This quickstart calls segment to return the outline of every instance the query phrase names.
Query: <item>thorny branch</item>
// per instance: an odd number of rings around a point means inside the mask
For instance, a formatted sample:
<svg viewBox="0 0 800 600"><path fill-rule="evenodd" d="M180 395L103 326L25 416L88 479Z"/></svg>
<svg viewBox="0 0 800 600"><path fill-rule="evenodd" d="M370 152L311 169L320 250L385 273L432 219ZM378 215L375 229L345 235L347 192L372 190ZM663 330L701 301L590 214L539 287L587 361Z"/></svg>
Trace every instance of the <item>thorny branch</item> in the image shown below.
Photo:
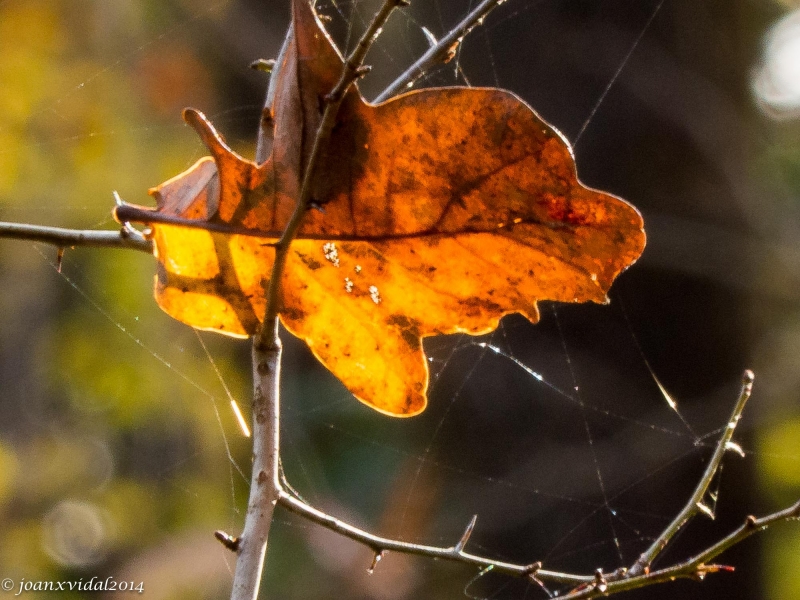
<svg viewBox="0 0 800 600"><path fill-rule="evenodd" d="M386 550L469 564L493 572L528 578L538 583L547 582L576 587L562 598L573 600L603 596L683 578L703 579L709 573L733 570L729 567L708 563L720 554L753 534L781 522L800 519L800 501L788 508L760 518L748 517L743 525L727 536L694 557L661 570L649 571L649 565L666 547L671 538L694 516L705 512L700 506L710 484L719 468L725 453L733 448L731 439L752 391L753 372L745 371L742 389L730 418L724 428L708 466L688 502L676 517L631 567L606 574L599 570L591 575L581 575L543 569L542 563L520 564L507 563L468 553L464 549L475 525L474 517L457 543L448 547L426 546L380 537L351 525L314 508L285 490L291 486L280 483L277 503L290 511L369 548L380 558Z"/></svg>
<svg viewBox="0 0 800 600"><path fill-rule="evenodd" d="M88 230L81 230L5 222L0 222L0 238L16 239L49 244L61 248L68 248L82 246L133 249L152 254L152 242L124 227L116 231Z"/></svg>
<svg viewBox="0 0 800 600"><path fill-rule="evenodd" d="M463 563L498 572L520 577L527 576L568 585L578 585L593 582L595 577L544 570L540 562L523 565L504 562L468 553L463 551L475 522L474 517L461 537L453 546L439 547L416 544L382 537L372 534L340 520L312 507L288 492L282 490L279 500L279 504L294 513L368 547L379 557L386 551L391 551Z"/></svg>
<svg viewBox="0 0 800 600"><path fill-rule="evenodd" d="M708 563L727 549L739 543L754 533L762 531L776 524L800 519L800 501L785 509L760 518L748 516L743 525L721 540L704 551L689 559L670 567L631 577L629 573L616 573L605 577L599 572L596 581L585 587L581 587L561 597L565 600L587 599L645 587L656 584L672 581L679 578L704 579L707 574L735 570L731 567Z"/></svg>
<svg viewBox="0 0 800 600"><path fill-rule="evenodd" d="M402 74L374 99L375 103L382 102L410 87L433 67L449 61L455 50L464 38L468 34L478 25L482 24L487 15L496 7L502 4L507 0L484 0L460 22L435 44Z"/></svg>
<svg viewBox="0 0 800 600"><path fill-rule="evenodd" d="M293 213L275 249L275 257L267 288L267 304L260 332L253 337L253 369L254 387L253 410L253 464L250 495L243 534L235 543L238 555L231 599L236 600L255 600L258 595L274 508L284 493L280 480L279 435L280 431L279 394L281 348L278 319L280 298L280 285L290 246L298 231L309 205L313 180L319 159L330 137L341 102L351 85L367 71L362 65L369 49L394 9L407 4L407 0L385 0L353 51L346 59L337 83L325 99L325 107L304 172L299 197ZM258 147L261 152L270 146L268 123L262 123ZM271 89L266 96L268 104L272 95Z"/></svg>
<svg viewBox="0 0 800 600"><path fill-rule="evenodd" d="M744 372L742 390L727 424L703 475L700 480L692 496L684 507L663 532L637 560L629 571L629 576L636 576L646 573L653 561L666 547L670 541L690 519L700 513L713 515L704 503L704 498L710 485L719 468L725 453L729 450L733 434L747 402L751 395L754 375L750 370Z"/></svg>
<svg viewBox="0 0 800 600"><path fill-rule="evenodd" d="M110 247L129 248L152 253L152 243L148 240L127 236L125 230L117 231L78 230L23 224L0 222L0 238L10 238L45 243L64 248L79 246ZM480 25L490 12L507 0L484 0L403 73L375 98L374 102L381 102L412 86L417 80L435 66L448 61L453 51L476 26ZM348 68L343 71L342 77L354 77L344 85L345 89L364 72L355 72L363 63L364 57L380 26L367 31L372 37L362 36L362 42L369 40L364 46L360 41L353 55L360 51L361 55L357 68L348 58ZM259 147L256 158L265 148L267 155L271 146L268 132L261 131L259 138ZM271 70L276 61L263 61ZM333 90L331 96L343 95L341 91L337 94ZM385 10L385 6L393 3L387 2L381 10Z"/></svg>

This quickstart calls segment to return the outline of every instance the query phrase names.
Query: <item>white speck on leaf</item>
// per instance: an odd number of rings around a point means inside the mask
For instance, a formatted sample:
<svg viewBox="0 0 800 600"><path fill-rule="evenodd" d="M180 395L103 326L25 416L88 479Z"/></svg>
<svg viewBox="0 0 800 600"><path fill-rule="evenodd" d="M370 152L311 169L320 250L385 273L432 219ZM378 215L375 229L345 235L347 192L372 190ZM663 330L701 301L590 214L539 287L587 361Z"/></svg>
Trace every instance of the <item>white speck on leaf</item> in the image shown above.
<svg viewBox="0 0 800 600"><path fill-rule="evenodd" d="M335 244L331 242L326 242L322 248L325 258L330 262L337 268L340 266L340 262L337 249Z"/></svg>
<svg viewBox="0 0 800 600"><path fill-rule="evenodd" d="M381 302L381 298L377 286L372 285L369 288L370 297L375 304L379 304Z"/></svg>

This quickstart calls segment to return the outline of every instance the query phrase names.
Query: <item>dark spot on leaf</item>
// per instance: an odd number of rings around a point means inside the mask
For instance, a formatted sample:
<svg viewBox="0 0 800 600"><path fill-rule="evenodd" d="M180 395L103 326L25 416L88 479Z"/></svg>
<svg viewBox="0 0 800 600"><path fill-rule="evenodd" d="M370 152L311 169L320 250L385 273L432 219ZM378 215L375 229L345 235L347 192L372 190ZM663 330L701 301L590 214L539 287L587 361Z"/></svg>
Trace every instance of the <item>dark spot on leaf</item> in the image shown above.
<svg viewBox="0 0 800 600"><path fill-rule="evenodd" d="M284 307L281 313L286 319L293 321L300 321L306 318L307 314L303 311L295 307Z"/></svg>
<svg viewBox="0 0 800 600"><path fill-rule="evenodd" d="M322 267L321 263L312 257L298 252L297 254L301 260L309 269L313 271L318 269Z"/></svg>

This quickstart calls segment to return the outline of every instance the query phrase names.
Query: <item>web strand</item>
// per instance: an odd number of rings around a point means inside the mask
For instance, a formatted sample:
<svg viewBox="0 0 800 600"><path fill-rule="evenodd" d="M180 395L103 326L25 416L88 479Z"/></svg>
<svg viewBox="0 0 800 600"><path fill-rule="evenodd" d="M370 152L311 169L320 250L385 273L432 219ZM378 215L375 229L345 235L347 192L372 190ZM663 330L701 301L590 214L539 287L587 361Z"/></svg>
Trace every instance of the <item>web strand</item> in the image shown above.
<svg viewBox="0 0 800 600"><path fill-rule="evenodd" d="M582 419L588 444L591 454L598 483L608 518L608 522L613 536L613 540L618 554L620 565L625 563L614 521L615 512L610 506L603 476L594 444L594 440L586 413L585 405L582 399L576 373L572 361L556 308L552 309L562 346L566 363L572 380L575 397L580 407Z"/></svg>
<svg viewBox="0 0 800 600"><path fill-rule="evenodd" d="M35 250L41 257L56 273L62 279L90 306L98 312L129 339L153 358L185 382L210 400L219 426L228 460L244 480L249 480L233 457L218 408L218 400L214 395L201 386L192 378L175 367L160 354L151 348L119 321L74 280L65 273L63 269L59 270L58 264L49 258L38 245L34 245Z"/></svg>
<svg viewBox="0 0 800 600"><path fill-rule="evenodd" d="M590 112L572 143L573 148L577 146L582 136L610 91L624 70L635 50L638 46L666 0L660 0L651 13L647 21L642 28L625 56L620 63L611 79L593 106Z"/></svg>

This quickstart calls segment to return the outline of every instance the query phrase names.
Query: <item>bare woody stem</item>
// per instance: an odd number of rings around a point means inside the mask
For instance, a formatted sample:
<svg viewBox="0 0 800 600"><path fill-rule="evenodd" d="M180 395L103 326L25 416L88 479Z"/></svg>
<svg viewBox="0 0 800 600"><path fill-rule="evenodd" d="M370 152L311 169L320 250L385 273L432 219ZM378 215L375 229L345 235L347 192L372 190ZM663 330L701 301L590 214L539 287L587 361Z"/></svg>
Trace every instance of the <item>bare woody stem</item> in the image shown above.
<svg viewBox="0 0 800 600"><path fill-rule="evenodd" d="M737 425L741 417L746 404L751 395L754 376L752 371L746 370L743 376L742 388L729 420L710 460L692 496L680 512L648 549L644 551L629 570L629 576L637 576L648 571L653 561L666 547L670 541L692 517L703 511L704 507L703 500L711 483L719 468L724 456L729 449L729 445Z"/></svg>
<svg viewBox="0 0 800 600"><path fill-rule="evenodd" d="M614 580L613 575L602 585L593 584L560 597L564 600L580 600L609 595L671 581L680 578L702 579L708 574L732 570L731 568L708 563L723 552L752 535L779 523L800 519L800 500L798 502L785 509L760 518L748 517L743 525L718 542L702 552L687 560L670 567L631 577L628 573L623 575L621 579Z"/></svg>
<svg viewBox="0 0 800 600"><path fill-rule="evenodd" d="M600 569L592 575L581 575L543 569L541 563L517 564L498 561L465 552L465 548L475 524L475 517L469 524L460 539L450 547L439 547L415 544L378 536L351 525L314 508L287 491L288 485L281 485L277 501L284 508L369 548L379 557L385 550L462 563L518 577L526 577L535 582L549 582L576 587L562 598L573 600L603 596L665 582L680 578L702 578L707 574L730 570L731 568L707 563L724 551L753 534L781 522L800 519L800 501L788 508L761 518L748 517L742 526L709 548L689 559L664 569L653 571L643 567L635 567L643 560L653 560L663 549L671 538L696 514L703 511L699 506L725 454L730 448L732 436L752 390L753 374L748 370L743 376L743 386L732 414L717 444L709 465L686 506L652 545L629 570L623 569L604 575Z"/></svg>
<svg viewBox="0 0 800 600"><path fill-rule="evenodd" d="M279 476L280 397L279 392L280 376L281 344L278 332L278 321L281 281L291 243L297 234L309 204L313 180L319 159L329 139L342 99L354 81L364 73L362 65L368 50L391 13L398 7L407 4L406 0L386 0L354 50L346 60L338 82L326 99L326 105L304 173L298 200L291 218L275 248L275 257L267 291L267 305L260 332L253 338L253 367L254 389L253 412L253 463L250 494L243 534L234 544L238 555L231 598L235 600L255 600L258 594L274 510L280 496L284 494ZM267 152L271 146L269 123L262 122L258 142L259 153Z"/></svg>
<svg viewBox="0 0 800 600"><path fill-rule="evenodd" d="M377 536L333 517L312 507L284 490L279 497L279 504L289 510L307 519L366 546L378 555L385 551L392 551L463 563L518 577L534 576L540 580L546 580L568 585L576 585L592 582L594 577L544 570L539 562L523 565L499 561L465 552L464 548L475 523L475 518L467 527L464 534L452 547L437 547L410 543Z"/></svg>
<svg viewBox="0 0 800 600"><path fill-rule="evenodd" d="M412 86L416 81L436 65L447 62L451 58L453 50L461 43L465 36L471 32L476 26L481 24L487 15L506 0L484 0L460 22L375 98L374 103L382 102Z"/></svg>
<svg viewBox="0 0 800 600"><path fill-rule="evenodd" d="M594 575L580 575L543 569L541 563L517 564L498 561L465 552L464 548L475 525L475 519L468 525L460 540L451 547L438 547L421 545L380 537L346 523L312 507L284 490L280 492L278 503L296 514L366 546L378 555L387 550L468 564L513 576L528 577L533 581L578 586L562 598L573 600L598 597L668 581L678 578L702 578L707 574L729 569L707 563L732 546L753 534L780 522L800 519L800 501L787 509L760 518L748 517L742 526L715 544L690 559L667 568L652 572L639 565L648 560L647 566L664 549L671 538L696 514L703 511L699 507L715 474L718 470L724 455L729 449L733 433L752 391L753 373L747 370L743 377L743 386L731 416L715 447L715 451L704 474L685 507L629 570L624 569L605 575L599 569Z"/></svg>
<svg viewBox="0 0 800 600"><path fill-rule="evenodd" d="M254 392L252 409L253 429L253 459L250 492L244 528L241 536L236 542L237 559L231 596L231 600L253 600L257 599L267 548L267 544L275 507L281 490L279 476L279 438L280 428L279 405L279 377L281 361L280 340L266 348L254 342L252 351Z"/></svg>
<svg viewBox="0 0 800 600"><path fill-rule="evenodd" d="M6 222L0 222L0 238L15 239L48 244L61 248L66 248L82 246L133 249L152 254L152 242L123 228L116 231L84 230L71 229Z"/></svg>

